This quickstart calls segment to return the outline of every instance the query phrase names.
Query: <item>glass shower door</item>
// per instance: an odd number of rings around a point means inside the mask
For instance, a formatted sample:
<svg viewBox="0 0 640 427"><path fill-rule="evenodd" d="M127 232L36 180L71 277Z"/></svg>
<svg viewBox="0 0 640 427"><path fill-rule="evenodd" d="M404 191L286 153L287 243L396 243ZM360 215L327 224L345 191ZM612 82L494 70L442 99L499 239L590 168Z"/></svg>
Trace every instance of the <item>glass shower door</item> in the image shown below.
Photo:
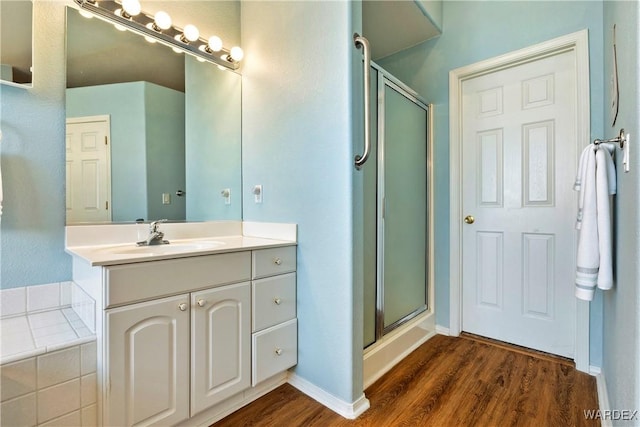
<svg viewBox="0 0 640 427"><path fill-rule="evenodd" d="M392 82L384 79L383 108L383 137L379 146L378 161L379 210L382 217L382 223L378 230L378 244L382 251L378 253L379 273L382 284L378 302L382 304L382 334L386 333L427 308L427 122L427 107Z"/></svg>
<svg viewBox="0 0 640 427"><path fill-rule="evenodd" d="M385 71L374 66L371 70L371 108L373 119L371 125L372 146L369 161L362 167L364 188L363 203L364 313L364 348L372 345L386 333L427 309L427 188L427 135L428 117L427 106L406 90L387 77Z"/></svg>

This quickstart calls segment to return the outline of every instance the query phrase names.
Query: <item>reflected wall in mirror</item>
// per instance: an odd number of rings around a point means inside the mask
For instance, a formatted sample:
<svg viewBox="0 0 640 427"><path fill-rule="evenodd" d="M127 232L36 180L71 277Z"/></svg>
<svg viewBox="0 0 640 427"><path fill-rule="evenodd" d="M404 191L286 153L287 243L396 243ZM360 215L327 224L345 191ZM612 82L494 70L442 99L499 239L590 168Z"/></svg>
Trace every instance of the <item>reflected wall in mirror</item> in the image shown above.
<svg viewBox="0 0 640 427"><path fill-rule="evenodd" d="M2 0L0 4L0 82L22 87L32 87L32 35L33 5L31 0Z"/></svg>
<svg viewBox="0 0 640 427"><path fill-rule="evenodd" d="M240 220L242 216L241 201L241 75L174 51L165 45L147 42L143 36L127 31L119 31L110 23L96 18L86 19L75 8L67 8L67 88L66 99L67 131L67 224L88 223L147 221L163 218L176 221L225 220ZM230 197L222 196L228 189Z"/></svg>

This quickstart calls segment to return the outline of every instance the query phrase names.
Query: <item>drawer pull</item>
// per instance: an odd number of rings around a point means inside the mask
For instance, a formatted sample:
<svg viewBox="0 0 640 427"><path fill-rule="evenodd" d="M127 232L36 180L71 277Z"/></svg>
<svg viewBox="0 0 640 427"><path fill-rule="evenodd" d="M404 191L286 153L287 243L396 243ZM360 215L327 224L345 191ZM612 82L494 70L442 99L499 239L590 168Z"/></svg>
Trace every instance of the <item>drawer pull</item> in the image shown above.
<svg viewBox="0 0 640 427"><path fill-rule="evenodd" d="M186 311L188 307L189 306L185 303L182 303L178 305L179 310L182 311Z"/></svg>
<svg viewBox="0 0 640 427"><path fill-rule="evenodd" d="M275 354L278 356L282 355L283 351L281 348L276 348L275 350Z"/></svg>
<svg viewBox="0 0 640 427"><path fill-rule="evenodd" d="M206 302L205 300L201 299L200 298L197 302L197 305L200 307L204 307L204 306Z"/></svg>
<svg viewBox="0 0 640 427"><path fill-rule="evenodd" d="M282 301L281 300L280 298L276 298L273 300L276 305L280 305Z"/></svg>
<svg viewBox="0 0 640 427"><path fill-rule="evenodd" d="M275 258L274 260L274 264L277 265L281 265L282 263L282 262L281 258Z"/></svg>

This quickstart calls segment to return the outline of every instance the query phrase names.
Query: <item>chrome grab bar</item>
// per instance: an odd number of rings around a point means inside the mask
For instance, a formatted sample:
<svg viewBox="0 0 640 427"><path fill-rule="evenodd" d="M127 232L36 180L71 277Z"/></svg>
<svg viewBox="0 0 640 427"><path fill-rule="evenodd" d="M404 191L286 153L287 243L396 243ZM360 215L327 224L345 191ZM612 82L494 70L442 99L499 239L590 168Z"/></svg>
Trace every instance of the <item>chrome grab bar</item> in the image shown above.
<svg viewBox="0 0 640 427"><path fill-rule="evenodd" d="M369 157L371 146L371 140L370 125L371 117L370 94L370 90L371 80L370 76L371 58L371 53L369 43L366 38L356 33L354 35L354 41L356 48L362 47L364 58L363 64L364 84L364 154L355 156L355 165L356 169L360 170Z"/></svg>

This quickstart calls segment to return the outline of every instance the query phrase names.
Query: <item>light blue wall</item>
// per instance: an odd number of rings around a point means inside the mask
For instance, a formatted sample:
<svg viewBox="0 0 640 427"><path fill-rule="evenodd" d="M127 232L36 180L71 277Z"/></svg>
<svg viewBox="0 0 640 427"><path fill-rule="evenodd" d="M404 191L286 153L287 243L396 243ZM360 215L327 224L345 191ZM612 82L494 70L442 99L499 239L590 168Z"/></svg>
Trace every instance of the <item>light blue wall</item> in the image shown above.
<svg viewBox="0 0 640 427"><path fill-rule="evenodd" d="M414 0L418 5L428 19L440 30L442 30L442 18L443 0Z"/></svg>
<svg viewBox="0 0 640 427"><path fill-rule="evenodd" d="M243 69L243 170L244 220L298 223L298 290L299 347L296 374L344 401L351 402L362 395L362 360L361 285L354 285L353 254L353 162L352 83L356 53L352 45L354 11L350 2L242 2L242 38L247 54ZM254 204L251 188L257 184L265 186L263 204Z"/></svg>
<svg viewBox="0 0 640 427"><path fill-rule="evenodd" d="M68 118L99 115L109 115L111 136L111 169L112 221L133 221L138 218L147 218L147 198L146 151L145 144L146 136L145 115L144 82L132 82L67 89L66 108Z"/></svg>
<svg viewBox="0 0 640 427"><path fill-rule="evenodd" d="M145 82L144 87L146 154L147 187L146 192L148 210L147 220L165 219L180 220L185 220L185 198L176 196L176 190L185 190L185 93L151 83ZM163 204L162 194L169 193L171 204Z"/></svg>
<svg viewBox="0 0 640 427"><path fill-rule="evenodd" d="M65 146L64 75L65 69L64 46L64 35L65 9L59 2L34 2L34 27L39 29L34 35L34 74L33 89L27 90L0 85L0 125L3 135L0 145L3 188L3 209L0 224L0 288L6 288L68 280L71 274L70 258L64 252L65 196Z"/></svg>
<svg viewBox="0 0 640 427"><path fill-rule="evenodd" d="M621 154L616 156L618 191L615 198L616 250L615 284L613 290L605 292L604 305L604 357L603 371L607 384L609 400L611 409L640 409L640 403L640 193L640 152L638 146L640 127L640 36L639 32L640 8L637 1L605 1L604 6L604 55L605 105L611 105L609 86L613 67L612 38L612 28L615 23L620 95L619 112L615 126L611 126L611 116L608 108L604 110L605 137L614 137L622 126L631 136L630 173L622 172ZM625 422L617 421L615 425L638 425L639 420Z"/></svg>
<svg viewBox="0 0 640 427"><path fill-rule="evenodd" d="M239 74L221 70L206 63L201 63L190 57L185 57L185 64L186 140L186 211L188 220L238 220L242 218L242 198L241 181L242 157L240 148L242 139L241 130L241 86L242 78ZM221 192L225 188L231 189L231 204L225 205Z"/></svg>
<svg viewBox="0 0 640 427"><path fill-rule="evenodd" d="M603 43L602 24L603 4L598 1L515 1L511 2L489 1L444 1L443 6L443 35L380 61L382 66L418 92L430 102L435 103L435 137L434 170L436 187L435 196L435 210L436 320L438 325L449 326L449 145L449 94L448 74L450 70L583 29L589 29L590 50L591 118L591 132L593 137L601 137L603 106L602 47ZM592 304L591 362L599 367L601 361L602 305L599 295Z"/></svg>

